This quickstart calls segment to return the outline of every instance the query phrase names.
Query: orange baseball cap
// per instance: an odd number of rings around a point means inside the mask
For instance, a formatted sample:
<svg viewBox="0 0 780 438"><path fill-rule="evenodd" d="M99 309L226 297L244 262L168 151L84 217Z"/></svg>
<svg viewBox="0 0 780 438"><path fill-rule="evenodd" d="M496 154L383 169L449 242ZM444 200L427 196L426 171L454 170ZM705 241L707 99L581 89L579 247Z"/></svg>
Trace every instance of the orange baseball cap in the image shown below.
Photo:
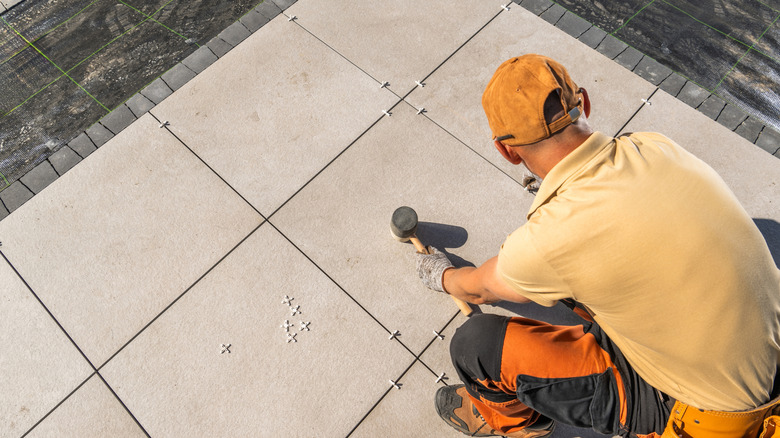
<svg viewBox="0 0 780 438"><path fill-rule="evenodd" d="M533 54L529 54L507 60L499 66L483 93L482 104L495 140L510 146L526 145L546 139L577 120L583 111L582 91L573 81L564 67L556 61L544 56ZM544 104L551 92L557 92L565 112L563 116L549 124L545 123Z"/></svg>

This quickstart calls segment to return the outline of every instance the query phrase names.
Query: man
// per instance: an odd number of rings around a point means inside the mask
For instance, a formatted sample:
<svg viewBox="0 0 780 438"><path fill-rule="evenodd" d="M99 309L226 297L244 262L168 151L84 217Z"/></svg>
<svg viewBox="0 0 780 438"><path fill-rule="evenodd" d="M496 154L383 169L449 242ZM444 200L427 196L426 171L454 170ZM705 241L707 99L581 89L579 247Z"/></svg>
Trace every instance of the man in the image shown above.
<svg viewBox="0 0 780 438"><path fill-rule="evenodd" d="M773 386L780 355L780 275L761 233L714 170L661 134L639 132L613 139L589 128L590 101L586 90L577 87L561 64L543 56L527 55L505 61L498 69L483 94L483 105L499 153L512 164L523 164L542 181L525 223L506 239L498 255L477 268L453 268L442 252L418 256L418 272L425 285L472 303L529 302L550 306L562 301L583 317L581 326L555 326L539 321L485 314L473 316L456 331L451 343L452 360L464 385L442 387L436 394L436 408L445 421L460 431L475 436L543 437L551 434L556 422L627 436L757 437L772 413L770 401L780 394Z"/></svg>

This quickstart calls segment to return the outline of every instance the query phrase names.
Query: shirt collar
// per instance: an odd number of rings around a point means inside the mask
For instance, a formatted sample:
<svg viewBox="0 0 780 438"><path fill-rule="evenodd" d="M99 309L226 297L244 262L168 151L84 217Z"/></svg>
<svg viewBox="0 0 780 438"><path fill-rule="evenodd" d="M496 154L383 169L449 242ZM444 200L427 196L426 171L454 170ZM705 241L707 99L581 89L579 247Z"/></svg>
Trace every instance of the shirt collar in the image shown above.
<svg viewBox="0 0 780 438"><path fill-rule="evenodd" d="M600 132L594 132L589 138L565 157L551 169L547 176L543 180L536 195L532 205L527 216L527 220L543 205L556 195L559 189L574 173L585 165L597 154L614 141L614 138L608 136Z"/></svg>

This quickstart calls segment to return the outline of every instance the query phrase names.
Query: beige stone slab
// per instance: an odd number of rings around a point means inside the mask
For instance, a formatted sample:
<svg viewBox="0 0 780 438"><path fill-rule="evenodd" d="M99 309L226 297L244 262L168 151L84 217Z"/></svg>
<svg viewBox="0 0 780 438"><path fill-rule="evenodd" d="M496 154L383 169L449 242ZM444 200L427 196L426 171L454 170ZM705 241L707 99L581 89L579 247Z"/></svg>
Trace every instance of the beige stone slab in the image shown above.
<svg viewBox="0 0 780 438"><path fill-rule="evenodd" d="M412 245L399 243L390 236L390 217L396 208L405 205L416 209L420 223L417 234L424 243L446 249L456 264L479 264L496 255L506 236L523 223L532 199L518 184L404 103L395 108L391 116L382 120L276 214L269 219L388 328L402 332L401 340L417 353L427 344L433 330L444 326L457 310L449 296L430 291L421 284L415 269L415 251Z"/></svg>
<svg viewBox="0 0 780 438"><path fill-rule="evenodd" d="M0 223L0 237L4 252L93 363L98 367L261 222L262 218L171 135L147 114L125 130Z"/></svg>
<svg viewBox="0 0 780 438"><path fill-rule="evenodd" d="M507 59L529 53L536 53L551 57L564 65L578 85L588 91L593 106L589 121L592 128L613 136L630 118L656 87L518 5L511 5L509 11L504 11L429 78L423 88L417 88L406 99L417 108L425 108L427 116L519 181L525 173L524 166L514 166L504 160L493 145L491 132L481 104L482 93L497 67Z"/></svg>
<svg viewBox="0 0 780 438"><path fill-rule="evenodd" d="M17 437L23 434L61 401L93 372L92 368L10 267L4 259L0 258L0 332L0 389L0 437Z"/></svg>
<svg viewBox="0 0 780 438"><path fill-rule="evenodd" d="M659 90L650 100L651 105L645 105L626 128L626 132L654 131L664 134L700 158L716 170L735 194L749 214L753 217L780 221L780 162L763 150L663 91Z"/></svg>
<svg viewBox="0 0 780 438"><path fill-rule="evenodd" d="M268 216L293 194L382 115L398 98L293 22L280 15L151 111L161 119L171 121L170 129L232 185L262 213Z"/></svg>
<svg viewBox="0 0 780 438"><path fill-rule="evenodd" d="M402 389L392 389L388 393L376 407L350 436L356 438L368 438L381 437L394 438L417 437L450 437L455 438L464 436L439 418L434 406L434 395L436 391L444 383L436 383L437 376L417 361L399 381Z"/></svg>
<svg viewBox="0 0 780 438"><path fill-rule="evenodd" d="M180 436L203 437L224 436L313 437L346 436L390 386L389 381L399 375L416 359L396 341L390 340L386 331L273 228L265 223L100 371L151 436ZM287 333L281 325L286 321L294 325L288 331L296 334L295 342L287 342ZM300 314L292 316L292 308L282 302L285 296L293 297L292 306L299 306ZM301 321L309 322L309 331L301 330ZM222 344L230 344L229 352L223 352Z"/></svg>
<svg viewBox="0 0 780 438"><path fill-rule="evenodd" d="M443 0L424 1L402 0L389 3L377 0L366 0L358 2L339 0L300 1L284 12L288 15L295 15L298 23L378 80L390 82L389 87L402 95L415 86L415 81L421 81L501 10L501 2L481 0L460 3L456 6Z"/></svg>
<svg viewBox="0 0 780 438"><path fill-rule="evenodd" d="M105 437L146 437L141 429L101 380L98 376L94 375L89 380L28 434L30 438L56 437L60 438Z"/></svg>

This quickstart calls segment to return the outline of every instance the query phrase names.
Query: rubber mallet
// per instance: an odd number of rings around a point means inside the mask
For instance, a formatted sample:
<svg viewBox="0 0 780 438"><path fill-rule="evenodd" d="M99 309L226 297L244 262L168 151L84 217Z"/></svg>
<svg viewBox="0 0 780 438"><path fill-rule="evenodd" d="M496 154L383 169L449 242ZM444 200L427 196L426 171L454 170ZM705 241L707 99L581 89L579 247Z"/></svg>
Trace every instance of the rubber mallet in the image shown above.
<svg viewBox="0 0 780 438"><path fill-rule="evenodd" d="M416 232L418 224L418 217L414 209L404 206L396 209L393 214L391 220L391 233L394 238L401 242L411 241L418 252L424 254L430 254L427 249L416 236ZM473 311L471 307L463 301L453 296L452 298L461 311L465 316L469 316Z"/></svg>

